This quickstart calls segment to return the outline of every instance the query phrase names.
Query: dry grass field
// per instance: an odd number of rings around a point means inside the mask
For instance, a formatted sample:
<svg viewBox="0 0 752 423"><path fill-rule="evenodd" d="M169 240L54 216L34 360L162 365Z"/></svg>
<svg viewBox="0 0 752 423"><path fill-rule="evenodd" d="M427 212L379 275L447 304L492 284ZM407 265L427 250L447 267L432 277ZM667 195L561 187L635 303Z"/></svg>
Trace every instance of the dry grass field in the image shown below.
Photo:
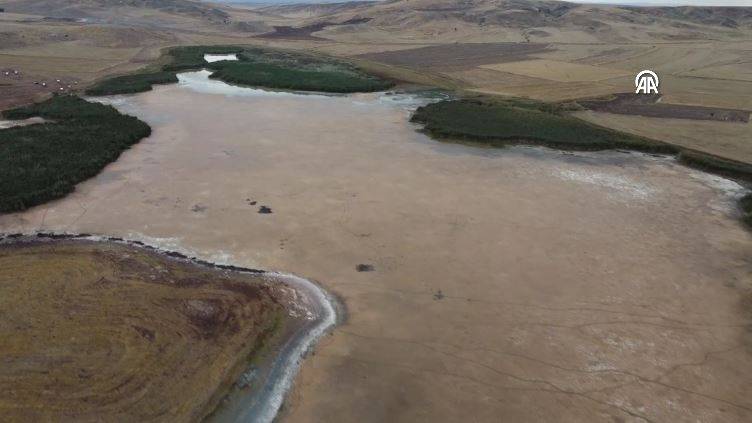
<svg viewBox="0 0 752 423"><path fill-rule="evenodd" d="M456 43L397 50L364 54L358 57L364 59L392 65L443 72L471 69L499 62L504 62L520 60L530 57L534 53L545 51L549 46L542 44L499 43Z"/></svg>
<svg viewBox="0 0 752 423"><path fill-rule="evenodd" d="M0 245L0 349L0 414L5 422L54 421L197 421L210 412L244 367L249 354L263 338L260 334L285 315L269 287L257 277L232 274L174 260L143 249L119 244L67 240L63 241Z"/></svg>
<svg viewBox="0 0 752 423"><path fill-rule="evenodd" d="M543 59L537 59L495 64L481 66L482 68L505 72L536 78L560 82L595 82L620 77L625 77L631 75L628 71L590 65Z"/></svg>
<svg viewBox="0 0 752 423"><path fill-rule="evenodd" d="M752 164L752 123L736 122L719 122L715 121L660 118L584 111L574 113L577 117L596 124L639 135L645 136L701 151Z"/></svg>

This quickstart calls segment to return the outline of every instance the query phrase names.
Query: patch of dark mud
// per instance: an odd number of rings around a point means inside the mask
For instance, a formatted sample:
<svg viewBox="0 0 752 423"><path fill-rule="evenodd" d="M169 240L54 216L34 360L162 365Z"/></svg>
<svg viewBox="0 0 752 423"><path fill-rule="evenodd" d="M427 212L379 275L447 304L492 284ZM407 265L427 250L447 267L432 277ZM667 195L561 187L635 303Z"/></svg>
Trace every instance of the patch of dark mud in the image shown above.
<svg viewBox="0 0 752 423"><path fill-rule="evenodd" d="M749 122L750 112L736 109L728 109L700 106L683 105L660 103L661 95L639 95L632 93L619 93L607 99L598 99L578 101L580 105L590 110L617 114L634 115L649 117L684 119L695 120L704 120L728 122Z"/></svg>
<svg viewBox="0 0 752 423"><path fill-rule="evenodd" d="M359 264L357 265L356 266L356 271L361 272L370 272L375 270L375 268L373 265L369 264Z"/></svg>

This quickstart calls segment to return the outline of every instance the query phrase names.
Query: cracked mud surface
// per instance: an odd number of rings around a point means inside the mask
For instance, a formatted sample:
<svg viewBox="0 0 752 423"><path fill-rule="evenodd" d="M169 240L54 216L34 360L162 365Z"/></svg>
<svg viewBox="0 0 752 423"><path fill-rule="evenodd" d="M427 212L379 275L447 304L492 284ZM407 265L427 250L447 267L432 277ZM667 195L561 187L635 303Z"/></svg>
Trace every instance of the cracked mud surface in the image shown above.
<svg viewBox="0 0 752 423"><path fill-rule="evenodd" d="M155 133L66 199L19 214L0 217L2 232L39 229L110 234L193 250L205 257L248 267L282 270L312 278L344 299L349 319L318 345L316 354L307 357L285 410L283 421L427 421L683 422L694 421L746 422L752 420L752 358L749 309L741 300L750 286L752 238L736 219L732 196L742 193L737 185L679 166L669 159L616 152L570 154L530 148L494 150L432 142L407 122L409 111L377 94L331 97L255 93L222 87L223 95L172 85L129 98L117 107L152 124ZM263 198L275 213L263 216L247 206L246 198ZM356 272L356 263L373 263L374 272ZM207 207L200 214L191 210L196 203Z"/></svg>

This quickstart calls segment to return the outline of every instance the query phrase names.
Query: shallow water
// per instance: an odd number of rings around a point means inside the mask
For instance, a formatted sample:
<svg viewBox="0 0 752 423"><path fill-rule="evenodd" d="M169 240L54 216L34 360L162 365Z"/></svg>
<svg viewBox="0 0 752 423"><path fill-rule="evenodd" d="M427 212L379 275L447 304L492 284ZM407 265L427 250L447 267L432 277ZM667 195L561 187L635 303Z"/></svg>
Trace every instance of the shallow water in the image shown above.
<svg viewBox="0 0 752 423"><path fill-rule="evenodd" d="M30 125L38 123L42 123L46 121L39 117L33 117L28 119L16 120L4 120L0 119L0 129L4 129L13 127Z"/></svg>
<svg viewBox="0 0 752 423"><path fill-rule="evenodd" d="M209 63L226 60L229 61L237 61L238 59L237 55L235 54L205 54L204 56L204 60Z"/></svg>
<svg viewBox="0 0 752 423"><path fill-rule="evenodd" d="M749 286L751 237L736 219L735 199L745 191L739 184L678 165L673 158L621 152L569 153L526 147L495 149L434 142L407 121L421 99L405 94L306 95L233 87L199 72L180 75L180 84L156 87L152 92L103 99L151 124L155 132L65 199L19 214L0 216L0 232L48 230L106 234L142 240L213 261L298 274L317 281L344 300L349 319L305 361L285 415L290 421L525 421L607 421L644 416L654 421L710 420L745 421L752 419L752 359L743 346L749 317L740 306L741 291ZM373 272L356 272L357 264L373 264ZM272 214L258 214L261 205L271 208Z"/></svg>

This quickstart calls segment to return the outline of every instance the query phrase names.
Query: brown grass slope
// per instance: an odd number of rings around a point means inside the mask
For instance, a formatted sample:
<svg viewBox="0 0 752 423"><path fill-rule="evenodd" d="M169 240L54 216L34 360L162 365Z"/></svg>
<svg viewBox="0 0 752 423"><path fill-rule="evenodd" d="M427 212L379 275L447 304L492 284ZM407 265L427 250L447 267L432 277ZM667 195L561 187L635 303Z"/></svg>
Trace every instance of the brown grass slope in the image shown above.
<svg viewBox="0 0 752 423"><path fill-rule="evenodd" d="M126 8L158 11L166 13L181 15L204 19L211 21L224 21L230 16L221 9L200 1L184 0L8 0L1 3L7 12L49 16L49 17L72 18L88 18L97 17L113 8Z"/></svg>
<svg viewBox="0 0 752 423"><path fill-rule="evenodd" d="M423 28L436 30L444 25L444 31L463 34L469 30L478 31L493 29L526 34L538 30L533 33L545 37L552 28L559 30L584 33L604 41L634 41L649 38L670 40L678 37L690 39L705 38L709 35L728 34L733 30L752 28L752 8L696 7L668 8L640 8L598 5L584 5L555 1L513 0L391 0L391 1L356 4L351 2L322 5L291 5L267 7L260 10L270 15L307 18L305 25L311 25L321 21L338 22L366 18L371 19L361 27L385 30L408 30L419 31Z"/></svg>

